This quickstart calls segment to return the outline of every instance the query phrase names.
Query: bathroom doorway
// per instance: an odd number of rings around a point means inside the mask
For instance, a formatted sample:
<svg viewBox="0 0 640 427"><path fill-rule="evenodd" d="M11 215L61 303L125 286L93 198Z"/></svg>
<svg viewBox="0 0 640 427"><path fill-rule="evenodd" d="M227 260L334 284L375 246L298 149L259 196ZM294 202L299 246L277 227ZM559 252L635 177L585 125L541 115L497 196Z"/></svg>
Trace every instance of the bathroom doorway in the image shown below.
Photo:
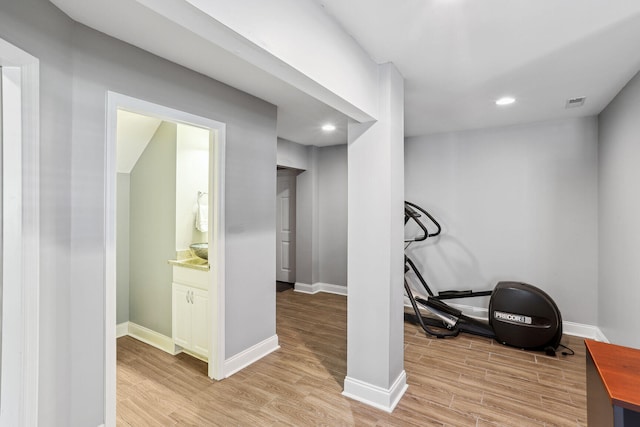
<svg viewBox="0 0 640 427"><path fill-rule="evenodd" d="M200 209L208 218L200 218L200 224L206 223L208 227L207 233L188 230L189 237L178 236L184 227L183 212L192 210L192 204L184 205L185 196L176 190L176 169L185 169L184 157L178 152L173 153L173 170L157 171L156 177L171 188L164 193L173 201L173 222L170 228L176 233L169 237L173 245L173 256L167 256L166 265L172 259L177 260L178 244L194 238L205 239L209 249L208 268L203 273L208 289L206 332L208 339L208 377L215 379L224 379L224 193L225 124L219 122L119 94L109 92L107 112L107 166L106 199L107 212L105 228L107 246L105 263L106 271L105 359L106 363L105 376L106 414L107 424L115 423L116 391L116 336L127 334L141 337L168 352L181 350L174 344L172 327L167 325L166 315L160 322L165 326L160 326L151 321L152 327L136 328L134 334L129 333L132 327L130 322L123 328L121 323L117 330L118 318L124 316L117 303L128 304L127 298L118 295L118 259L121 254L118 250L118 243L124 233L118 222L118 212L126 203L125 196L136 197L136 203L145 198L145 191L137 188L135 195L131 187L122 194L117 191L118 187L128 179L119 172L118 130L120 125L133 115L141 116L145 123L138 138L141 145L128 155L130 162L147 149L143 141L166 135L185 133L205 134L208 175L206 184L198 183L198 191L192 190L193 204L206 200L206 209ZM165 191L161 182L147 182L149 191ZM148 212L146 220L151 221L159 213ZM144 245L130 248L137 251L144 250ZM157 226L156 232L161 233L163 227ZM201 193L208 193L206 199L201 197ZM198 149L202 151L202 144L197 143ZM143 225L146 218L138 218ZM153 246L153 242L149 242L149 251ZM193 228L193 222L185 225ZM149 306L141 310L153 310ZM161 329L160 334L152 329Z"/></svg>

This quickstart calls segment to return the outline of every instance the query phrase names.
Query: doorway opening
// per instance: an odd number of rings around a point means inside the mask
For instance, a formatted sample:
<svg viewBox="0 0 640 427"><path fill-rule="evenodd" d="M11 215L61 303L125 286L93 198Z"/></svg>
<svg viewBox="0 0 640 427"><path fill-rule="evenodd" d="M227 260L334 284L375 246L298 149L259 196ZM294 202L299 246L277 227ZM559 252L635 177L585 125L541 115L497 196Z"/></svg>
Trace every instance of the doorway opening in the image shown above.
<svg viewBox="0 0 640 427"><path fill-rule="evenodd" d="M299 171L282 167L278 167L277 174L276 209L276 291L283 291L293 288L296 280L296 178Z"/></svg>
<svg viewBox="0 0 640 427"><path fill-rule="evenodd" d="M224 379L224 267L225 240L224 235L224 187L225 127L223 123L109 91L107 110L106 195L105 239L106 243L105 276L105 364L105 413L106 425L114 425L116 420L116 336L123 333L122 328L117 332L118 312L117 276L118 240L118 210L124 202L118 193L118 183L124 178L118 175L118 135L119 127L127 115L138 115L148 122L146 129L155 137L161 130L170 133L188 135L191 141L194 135L205 138L204 146L201 142L184 144L188 149L173 153L173 171L166 170L166 174L174 178L169 190L151 184L149 191L164 191L172 201L174 211L172 229L176 233L168 237L176 250L165 262L178 259L179 245L196 238L208 246L208 269L202 268L199 272L207 289L207 299L194 298L195 293L189 293L187 299L193 303L198 302L196 310L205 316L199 316L199 341L208 353L208 376L213 379ZM177 191L178 170L185 171L193 161L206 164L204 183L198 178L194 184L192 173L181 174L180 188L193 187L192 191ZM175 337L175 323L171 322L169 338L167 332L156 334L147 328L139 328L137 332L161 337L161 349L165 344L176 351L182 350L171 337ZM184 212L188 214L195 205L200 215L198 219L199 229L191 231L195 223L184 224ZM152 250L154 242L143 242L129 249L138 251ZM152 211L141 214L148 220L162 212ZM144 186L140 187L136 197L145 198ZM147 150L145 145L136 149L140 152ZM165 174L159 169L157 176L162 178ZM203 154L207 159L195 159ZM171 304L170 311L175 309L176 305ZM180 146L175 142L174 149Z"/></svg>

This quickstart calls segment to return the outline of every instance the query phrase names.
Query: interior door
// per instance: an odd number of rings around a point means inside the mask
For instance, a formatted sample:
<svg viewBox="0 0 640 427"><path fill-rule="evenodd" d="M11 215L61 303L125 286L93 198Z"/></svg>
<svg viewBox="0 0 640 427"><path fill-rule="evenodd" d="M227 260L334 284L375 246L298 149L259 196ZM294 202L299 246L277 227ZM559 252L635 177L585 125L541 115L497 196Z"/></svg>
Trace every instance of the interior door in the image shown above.
<svg viewBox="0 0 640 427"><path fill-rule="evenodd" d="M295 283L295 226L296 188L295 190L296 177L294 171L284 170L278 170L277 185L277 238L276 259L277 263L276 274L276 280L291 283Z"/></svg>

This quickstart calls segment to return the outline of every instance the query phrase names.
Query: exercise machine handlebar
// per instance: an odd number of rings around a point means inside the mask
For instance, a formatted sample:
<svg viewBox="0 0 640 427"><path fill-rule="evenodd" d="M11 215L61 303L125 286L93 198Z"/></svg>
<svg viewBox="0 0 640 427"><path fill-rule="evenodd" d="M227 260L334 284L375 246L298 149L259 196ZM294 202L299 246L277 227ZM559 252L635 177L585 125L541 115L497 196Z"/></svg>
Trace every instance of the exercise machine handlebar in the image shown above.
<svg viewBox="0 0 640 427"><path fill-rule="evenodd" d="M405 201L405 225L409 220L413 220L419 227L422 231L423 234L410 239L405 239L405 242L416 242L423 241L430 237L438 236L442 230L440 224L436 221L434 217L421 207L411 202ZM433 233L430 233L423 221L419 219L423 213L435 226L437 230Z"/></svg>

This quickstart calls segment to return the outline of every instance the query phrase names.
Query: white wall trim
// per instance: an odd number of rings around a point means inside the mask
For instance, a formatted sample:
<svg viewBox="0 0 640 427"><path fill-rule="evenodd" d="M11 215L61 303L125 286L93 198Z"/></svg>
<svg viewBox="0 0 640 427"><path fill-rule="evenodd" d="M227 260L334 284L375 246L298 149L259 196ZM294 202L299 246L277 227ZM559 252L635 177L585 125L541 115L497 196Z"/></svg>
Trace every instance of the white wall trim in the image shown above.
<svg viewBox="0 0 640 427"><path fill-rule="evenodd" d="M303 283L299 282L295 282L294 287L294 291L297 292L308 294L313 294L319 292L318 290L314 290L312 285L310 284Z"/></svg>
<svg viewBox="0 0 640 427"><path fill-rule="evenodd" d="M209 198L210 207L209 212L209 224L211 224L211 231L209 235L209 247L214 249L212 255L209 259L213 272L209 274L213 279L209 289L210 335L211 347L209 351L208 376L219 381L225 377L224 363L225 359L225 334L226 330L225 320L226 316L225 312L226 266L225 256L226 240L225 210L226 142L226 124L212 121L211 125L217 125L216 129L212 127L210 149L210 180L213 184L209 192L213 194L213 198Z"/></svg>
<svg viewBox="0 0 640 427"><path fill-rule="evenodd" d="M132 112L159 118L166 121L181 123L209 129L216 134L214 146L210 147L210 159L215 159L215 163L210 163L210 168L219 173L212 176L215 193L213 207L219 214L213 230L217 235L216 244L213 248L215 255L210 258L215 277L210 286L211 333L210 337L211 361L208 365L208 375L213 378L220 379L224 377L225 331L224 299L225 275L224 271L225 261L224 175L225 153L225 124L214 120L114 92L107 91L105 150L104 180L105 184L105 225L104 229L105 253L105 378L105 424L109 426L116 424L116 264L116 180L117 160L116 156L117 138L117 110L122 109ZM210 209L210 220L214 209Z"/></svg>
<svg viewBox="0 0 640 427"><path fill-rule="evenodd" d="M366 404L385 411L391 413L395 408L404 394L408 387L406 380L406 372L403 370L388 390L384 388L360 381L350 377L345 377L343 395Z"/></svg>
<svg viewBox="0 0 640 427"><path fill-rule="evenodd" d="M572 322L567 321L563 321L563 333L569 335L585 338L593 339L599 341L608 343L609 342L605 335L602 332L599 327L591 325Z"/></svg>
<svg viewBox="0 0 640 427"><path fill-rule="evenodd" d="M5 225L3 235L3 283L16 286L4 286L3 294L2 326L2 372L0 379L4 392L0 394L0 425L15 425L34 426L38 424L39 341L40 249L40 172L39 67L38 59L0 38L0 66L13 68L10 79L18 84L12 94L17 97L14 112L15 116L5 122L3 129L3 175L4 197L2 221ZM12 128L8 126L10 122L20 124ZM5 134L8 129L12 135Z"/></svg>
<svg viewBox="0 0 640 427"><path fill-rule="evenodd" d="M280 348L277 334L239 353L226 360L224 366L225 377L228 377L250 365L255 362Z"/></svg>
<svg viewBox="0 0 640 427"><path fill-rule="evenodd" d="M116 325L116 338L120 338L129 334L129 323L128 321Z"/></svg>
<svg viewBox="0 0 640 427"><path fill-rule="evenodd" d="M166 352L170 354L175 355L181 352L181 349L177 350L172 338L132 322L128 322L128 335L140 341Z"/></svg>
<svg viewBox="0 0 640 427"><path fill-rule="evenodd" d="M607 343L611 343L610 342L603 332L598 328L595 329L598 329L594 332L596 332L595 340Z"/></svg>
<svg viewBox="0 0 640 427"><path fill-rule="evenodd" d="M116 425L116 382L117 366L116 333L115 326L117 321L116 308L116 291L117 287L116 276L116 191L117 157L116 153L117 145L117 110L119 105L117 98L108 93L107 98L105 149L105 218L104 236L105 248L105 276L104 280L105 306L104 332L105 336L105 396L105 425L111 426Z"/></svg>
<svg viewBox="0 0 640 427"><path fill-rule="evenodd" d="M330 293L345 296L347 296L347 287L342 285L338 285L320 282L317 282L312 285L298 282L296 282L294 286L294 291L297 292L309 294L315 294L321 292Z"/></svg>

